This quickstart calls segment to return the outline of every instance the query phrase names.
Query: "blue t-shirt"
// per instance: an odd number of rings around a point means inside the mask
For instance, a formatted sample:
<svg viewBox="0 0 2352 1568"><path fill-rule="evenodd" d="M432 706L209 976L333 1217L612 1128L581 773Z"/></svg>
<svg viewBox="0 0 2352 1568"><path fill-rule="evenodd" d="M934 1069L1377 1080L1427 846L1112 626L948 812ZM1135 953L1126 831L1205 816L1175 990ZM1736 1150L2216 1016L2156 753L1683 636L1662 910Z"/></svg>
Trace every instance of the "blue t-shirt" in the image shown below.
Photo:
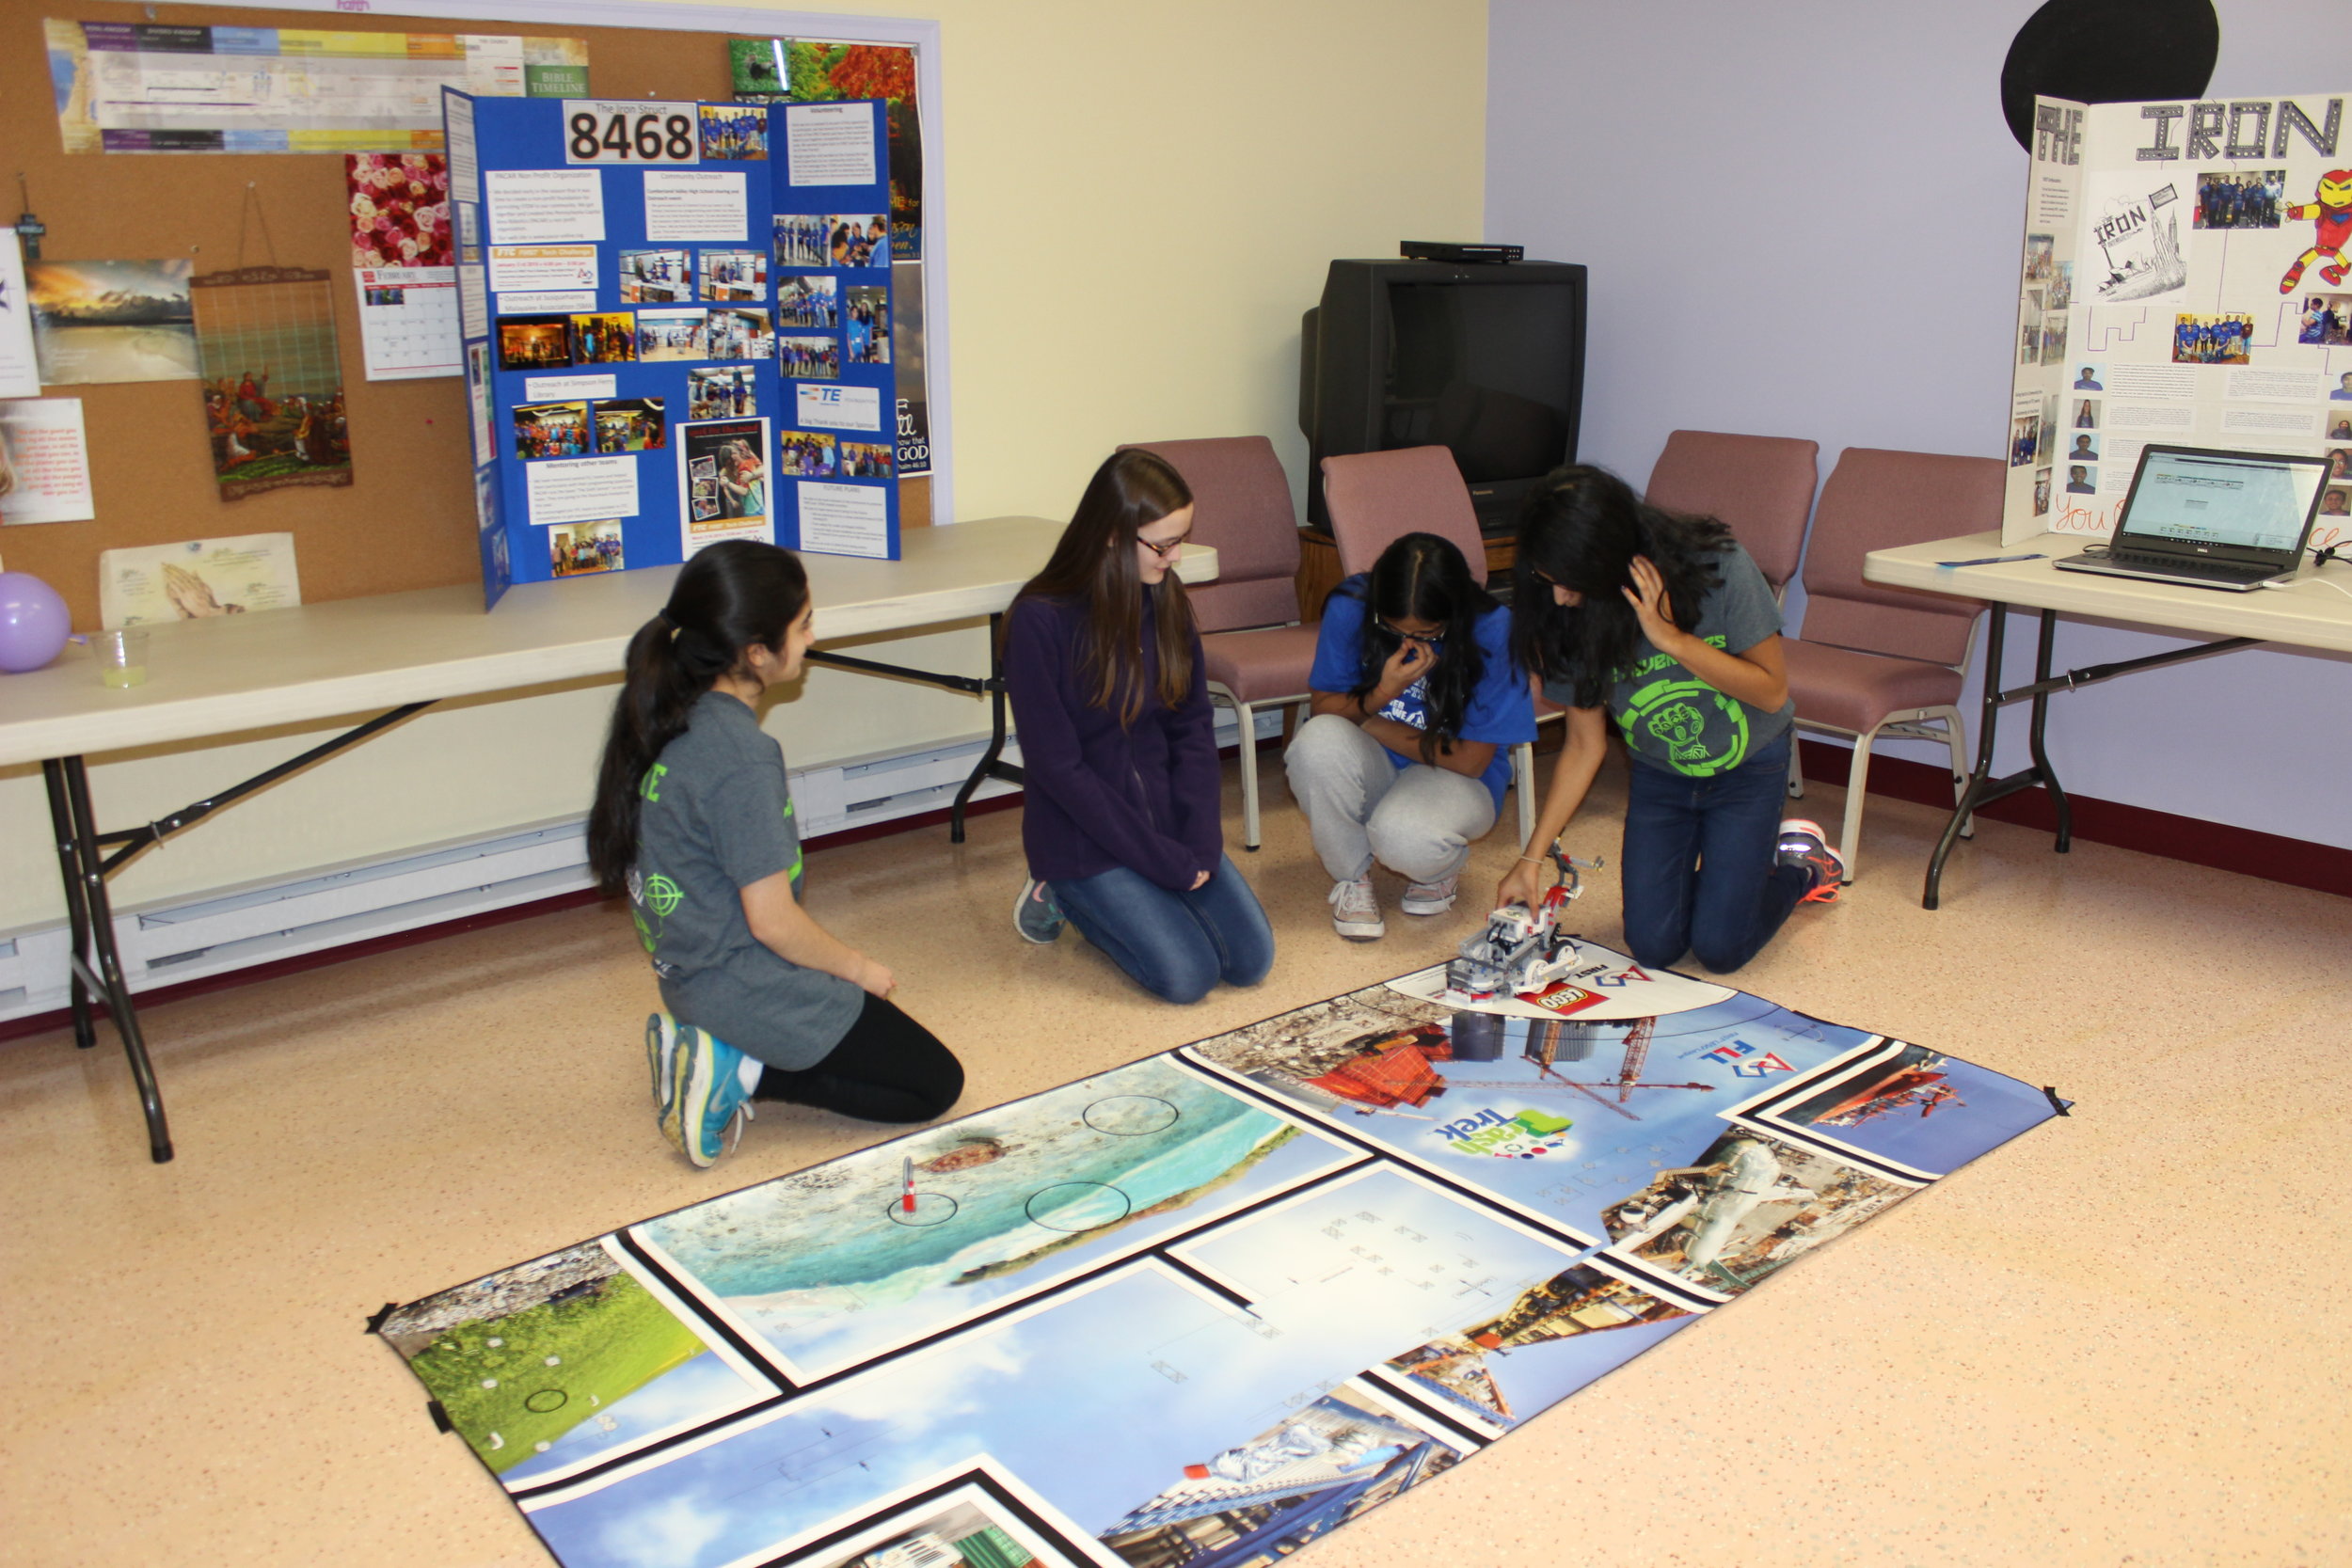
<svg viewBox="0 0 2352 1568"><path fill-rule="evenodd" d="M1493 798L1499 813L1512 773L1510 747L1536 737L1529 678L1509 653L1510 614L1498 604L1482 613L1477 624L1477 641L1484 657L1483 676L1466 706L1457 739L1494 744L1496 753L1480 777ZM1365 579L1359 575L1341 586L1327 601L1309 684L1312 690L1342 694L1351 692L1359 682L1367 605L1360 595ZM1418 680L1378 715L1424 731L1428 726L1423 680ZM1403 755L1390 749L1389 758L1397 768L1422 764L1420 755Z"/></svg>

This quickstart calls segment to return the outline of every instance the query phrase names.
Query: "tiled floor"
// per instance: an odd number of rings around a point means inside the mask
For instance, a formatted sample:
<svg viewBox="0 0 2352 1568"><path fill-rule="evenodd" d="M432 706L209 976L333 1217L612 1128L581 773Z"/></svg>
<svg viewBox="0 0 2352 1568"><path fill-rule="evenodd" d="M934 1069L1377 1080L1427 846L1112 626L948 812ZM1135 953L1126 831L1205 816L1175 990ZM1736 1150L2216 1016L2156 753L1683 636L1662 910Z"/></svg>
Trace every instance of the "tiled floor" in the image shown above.
<svg viewBox="0 0 2352 1568"><path fill-rule="evenodd" d="M1939 913L1916 904L1931 813L1874 800L1867 876L1837 908L1807 910L1736 983L1793 1007L1927 1043L2066 1093L2078 1106L1582 1392L1494 1450L1311 1549L1324 1568L1450 1564L2304 1564L2352 1563L2352 1295L2343 1285L2352 902L2089 845L2060 860L2042 834L1991 823L1957 857ZM589 909L155 1008L149 1016L181 1158L151 1166L120 1053L49 1035L0 1047L0 1167L11 1219L0 1243L0 1334L9 1414L0 1464L0 1559L36 1565L532 1564L548 1559L459 1442L434 1433L417 1383L361 1326L372 1310L885 1136L873 1128L777 1107L717 1171L695 1173L660 1143L645 1105L639 1030L653 987L620 915ZM1360 947L1334 939L1302 826L1270 767L1265 850L1242 859L1275 921L1281 956L1265 984L1181 1011L1145 999L1073 935L1047 950L1016 942L1007 917L1021 874L1017 813L981 817L961 851L938 829L813 855L811 908L899 973L902 1001L965 1057L971 1108L1024 1094L1439 958L1470 929L1482 898ZM1615 881L1604 871L1576 912L1581 930L1615 937ZM1615 853L1607 781L1577 845ZM1475 888L1514 852L1498 835L1472 861ZM1808 803L1834 822L1835 790Z"/></svg>

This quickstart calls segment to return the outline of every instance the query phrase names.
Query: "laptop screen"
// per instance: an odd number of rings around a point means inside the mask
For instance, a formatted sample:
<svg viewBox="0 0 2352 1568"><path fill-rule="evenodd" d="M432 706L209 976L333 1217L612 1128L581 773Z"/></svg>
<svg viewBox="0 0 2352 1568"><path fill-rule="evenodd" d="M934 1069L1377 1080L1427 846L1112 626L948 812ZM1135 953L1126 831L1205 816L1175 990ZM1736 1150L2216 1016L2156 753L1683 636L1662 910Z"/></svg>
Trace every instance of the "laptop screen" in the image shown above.
<svg viewBox="0 0 2352 1568"><path fill-rule="evenodd" d="M2189 546L2215 546L2282 552L2296 548L2326 470L2325 463L2263 454L2193 451L2153 447L2146 450L2122 525L2122 532L2137 538L2154 538Z"/></svg>

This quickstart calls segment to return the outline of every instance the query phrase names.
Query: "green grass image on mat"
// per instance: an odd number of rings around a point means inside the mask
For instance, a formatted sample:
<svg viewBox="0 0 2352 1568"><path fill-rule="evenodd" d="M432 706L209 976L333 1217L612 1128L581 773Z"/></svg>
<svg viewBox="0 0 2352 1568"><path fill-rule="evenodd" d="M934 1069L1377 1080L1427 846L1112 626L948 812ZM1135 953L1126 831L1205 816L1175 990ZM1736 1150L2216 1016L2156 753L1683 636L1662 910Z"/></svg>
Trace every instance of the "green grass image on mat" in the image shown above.
<svg viewBox="0 0 2352 1568"><path fill-rule="evenodd" d="M549 1301L501 1318L468 1323L444 1334L412 1358L410 1365L443 1406L453 1426L494 1472L503 1474L597 1413L707 1349L703 1342L633 1277L622 1273L592 1282L568 1298Z"/></svg>

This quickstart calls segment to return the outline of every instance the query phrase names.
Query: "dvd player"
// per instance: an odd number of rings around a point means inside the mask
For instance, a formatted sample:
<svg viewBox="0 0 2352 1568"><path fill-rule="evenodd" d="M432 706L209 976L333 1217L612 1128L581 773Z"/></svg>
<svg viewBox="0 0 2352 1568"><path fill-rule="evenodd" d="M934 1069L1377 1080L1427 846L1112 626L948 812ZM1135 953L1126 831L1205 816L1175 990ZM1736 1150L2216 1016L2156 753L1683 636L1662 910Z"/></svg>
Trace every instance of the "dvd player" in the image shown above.
<svg viewBox="0 0 2352 1568"><path fill-rule="evenodd" d="M1524 246L1512 245L1417 241L1400 241L1400 255L1406 259L1444 262L1502 264L1521 261L1524 257Z"/></svg>

